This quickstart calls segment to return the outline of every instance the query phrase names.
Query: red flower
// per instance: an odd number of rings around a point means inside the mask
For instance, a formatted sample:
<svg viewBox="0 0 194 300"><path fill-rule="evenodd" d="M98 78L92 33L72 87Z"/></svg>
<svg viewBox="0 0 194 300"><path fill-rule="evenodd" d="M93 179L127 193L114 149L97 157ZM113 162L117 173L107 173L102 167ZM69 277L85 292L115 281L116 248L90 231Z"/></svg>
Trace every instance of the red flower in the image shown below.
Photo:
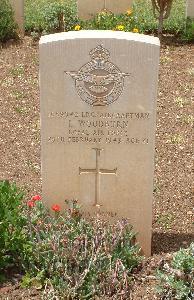
<svg viewBox="0 0 194 300"><path fill-rule="evenodd" d="M37 201L40 201L41 200L41 196L40 195L36 195L32 197L31 201L35 201L33 202Z"/></svg>
<svg viewBox="0 0 194 300"><path fill-rule="evenodd" d="M60 206L56 204L57 205L54 205L51 207L53 211L58 212L61 210Z"/></svg>
<svg viewBox="0 0 194 300"><path fill-rule="evenodd" d="M35 204L34 202L30 200L30 201L27 202L27 206L30 208L32 208L36 205Z"/></svg>

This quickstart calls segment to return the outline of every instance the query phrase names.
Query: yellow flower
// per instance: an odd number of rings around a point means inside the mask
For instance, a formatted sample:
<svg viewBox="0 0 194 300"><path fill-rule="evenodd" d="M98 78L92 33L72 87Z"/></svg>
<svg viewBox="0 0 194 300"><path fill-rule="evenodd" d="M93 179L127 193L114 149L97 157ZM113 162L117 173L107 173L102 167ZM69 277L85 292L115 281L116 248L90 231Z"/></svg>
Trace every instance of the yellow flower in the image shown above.
<svg viewBox="0 0 194 300"><path fill-rule="evenodd" d="M99 15L106 16L108 13L109 12L105 9L103 10L99 13Z"/></svg>
<svg viewBox="0 0 194 300"><path fill-rule="evenodd" d="M75 31L79 31L81 28L81 26L80 25L76 25L74 29Z"/></svg>
<svg viewBox="0 0 194 300"><path fill-rule="evenodd" d="M134 33L138 33L139 32L138 28L134 28L133 31Z"/></svg>
<svg viewBox="0 0 194 300"><path fill-rule="evenodd" d="M116 28L117 30L122 31L124 30L124 25L117 25Z"/></svg>
<svg viewBox="0 0 194 300"><path fill-rule="evenodd" d="M131 15L132 13L132 9L129 8L126 13L128 14L126 15Z"/></svg>

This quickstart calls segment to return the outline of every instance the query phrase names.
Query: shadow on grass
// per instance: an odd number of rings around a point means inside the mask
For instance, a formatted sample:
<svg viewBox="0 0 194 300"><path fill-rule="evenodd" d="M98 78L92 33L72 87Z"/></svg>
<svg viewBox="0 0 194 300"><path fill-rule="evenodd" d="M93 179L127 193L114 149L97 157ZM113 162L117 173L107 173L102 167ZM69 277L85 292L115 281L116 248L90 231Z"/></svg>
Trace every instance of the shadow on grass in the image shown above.
<svg viewBox="0 0 194 300"><path fill-rule="evenodd" d="M172 252L178 251L181 248L187 248L192 243L190 242L194 242L194 233L165 233L153 232L152 241L152 254L158 254Z"/></svg>

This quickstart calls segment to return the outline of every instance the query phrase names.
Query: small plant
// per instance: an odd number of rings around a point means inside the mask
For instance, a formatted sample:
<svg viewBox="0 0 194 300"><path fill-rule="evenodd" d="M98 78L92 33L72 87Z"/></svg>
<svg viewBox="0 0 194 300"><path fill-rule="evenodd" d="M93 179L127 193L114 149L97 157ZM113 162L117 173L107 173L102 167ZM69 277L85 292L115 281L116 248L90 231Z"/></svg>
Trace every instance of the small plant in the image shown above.
<svg viewBox="0 0 194 300"><path fill-rule="evenodd" d="M157 222L162 227L166 230L170 229L172 226L172 224L174 220L173 215L169 213L165 214L164 214L158 217Z"/></svg>
<svg viewBox="0 0 194 300"><path fill-rule="evenodd" d="M178 97L173 101L180 107L178 108L183 108L184 106L189 104L189 103L188 99L179 97Z"/></svg>
<svg viewBox="0 0 194 300"><path fill-rule="evenodd" d="M162 34L163 29L163 25L164 19L167 19L170 15L170 13L172 5L173 0L152 0L153 12L156 19L158 19L158 35L161 36Z"/></svg>
<svg viewBox="0 0 194 300"><path fill-rule="evenodd" d="M157 271L157 275L159 282L157 289L158 293L162 296L162 299L171 299L188 300L192 300L194 296L194 243L192 243L188 249L181 249L176 253L174 255L170 263L168 262L164 263L160 270Z"/></svg>
<svg viewBox="0 0 194 300"><path fill-rule="evenodd" d="M14 20L14 14L11 6L8 0L0 0L0 42L4 42L12 38L16 38L17 36L17 26Z"/></svg>
<svg viewBox="0 0 194 300"><path fill-rule="evenodd" d="M194 116L192 115L185 115L181 117L181 121L187 124L188 125L189 125L193 126L194 120Z"/></svg>
<svg viewBox="0 0 194 300"><path fill-rule="evenodd" d="M98 214L94 217L81 215L78 205L76 201L67 201L68 208L62 212L60 205L53 205L51 209L53 213L46 209L41 201L28 201L27 206L28 224L26 228L29 228L30 251L29 255L25 257L25 265L26 275L23 280L23 285L50 286L54 287L55 292L60 299L94 299L94 297L99 297L114 296L117 300L122 294L122 299L129 299L130 290L130 286L132 278L131 271L140 264L141 258L139 255L139 247L134 244L134 234L131 227L126 220L111 223L107 220L107 216Z"/></svg>
<svg viewBox="0 0 194 300"><path fill-rule="evenodd" d="M26 223L26 218L22 214L21 209L22 211L22 200L24 195L22 191L17 188L15 184L11 184L7 181L0 181L0 269L8 266L14 262L14 263L18 264L20 260L20 254L23 248L25 241L25 235L23 227Z"/></svg>
<svg viewBox="0 0 194 300"><path fill-rule="evenodd" d="M173 144L180 144L184 143L184 139L183 136L182 136L179 134L175 134L170 137L170 141L168 142L171 142Z"/></svg>
<svg viewBox="0 0 194 300"><path fill-rule="evenodd" d="M15 67L10 70L11 75L15 77L20 77L24 75L24 67L21 63L20 65L16 65Z"/></svg>
<svg viewBox="0 0 194 300"><path fill-rule="evenodd" d="M10 95L13 99L14 98L19 101L20 100L26 97L25 96L25 95L23 91L18 90L14 90L14 91L10 93Z"/></svg>

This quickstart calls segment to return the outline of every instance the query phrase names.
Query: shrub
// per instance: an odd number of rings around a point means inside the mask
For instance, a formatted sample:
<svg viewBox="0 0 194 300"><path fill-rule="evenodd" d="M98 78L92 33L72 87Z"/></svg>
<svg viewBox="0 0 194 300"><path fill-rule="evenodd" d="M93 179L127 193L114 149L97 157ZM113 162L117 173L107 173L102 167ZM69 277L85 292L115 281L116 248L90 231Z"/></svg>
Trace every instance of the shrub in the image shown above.
<svg viewBox="0 0 194 300"><path fill-rule="evenodd" d="M59 205L53 205L54 216L49 212L39 200L35 205L29 201L27 214L29 222L27 228L30 228L29 238L31 251L25 261L26 271L26 275L23 280L23 285L35 284L41 286L46 283L54 287L55 295L61 299L93 299L94 297L107 296L114 297L110 299L118 299L122 294L122 299L129 299L131 278L131 272L140 262L142 258L138 255L139 251L138 245L134 245L134 234L128 224L125 220L115 223L110 223L105 216L97 214L95 217L85 216L81 216L79 209L75 201L70 202L70 208L61 213Z"/></svg>
<svg viewBox="0 0 194 300"><path fill-rule="evenodd" d="M186 22L185 30L184 31L182 35L182 40L190 42L193 42L194 40L194 20L190 18L188 18Z"/></svg>
<svg viewBox="0 0 194 300"><path fill-rule="evenodd" d="M36 0L32 1L30 0L26 0L25 11L25 27L27 31L32 32L30 31L40 32L51 33L59 31L64 31L71 30L74 26L77 21L76 12L76 5L74 0L64 0L60 1L54 0Z"/></svg>
<svg viewBox="0 0 194 300"><path fill-rule="evenodd" d="M186 5L186 1L184 0L174 0L172 4L172 7L170 15L168 19L164 21L164 31L173 34L177 34L183 32L185 27L185 19Z"/></svg>
<svg viewBox="0 0 194 300"><path fill-rule="evenodd" d="M22 214L21 210L21 206L23 197L23 193L17 188L15 184L11 184L7 181L0 181L0 269L4 267L9 267L9 265L13 263L18 264L21 262L20 256L24 248L25 241L25 235L23 227L26 223L26 218Z"/></svg>
<svg viewBox="0 0 194 300"><path fill-rule="evenodd" d="M58 31L66 31L74 29L76 24L80 24L82 29L103 29L118 30L117 26L122 25L124 31L131 31L135 28L141 33L156 31L158 26L157 21L154 17L152 7L152 0L133 0L133 8L130 14L126 13L118 15L102 12L96 15L93 19L88 21L78 20L77 15L76 0L33 0L35 1L25 0L25 11L26 21L25 26L27 31L31 32L52 33ZM185 23L185 0L177 0L173 2L170 17L164 21L164 32L175 33L183 32Z"/></svg>
<svg viewBox="0 0 194 300"><path fill-rule="evenodd" d="M192 243L188 249L180 249L173 257L171 262L163 264L162 270L158 270L157 275L159 280L159 284L157 288L159 293L163 298L161 299L170 299L189 300L193 299L194 295L194 243Z"/></svg>
<svg viewBox="0 0 194 300"><path fill-rule="evenodd" d="M17 36L17 26L14 20L14 14L11 6L8 0L0 0L0 42L4 42L12 38L16 38Z"/></svg>

